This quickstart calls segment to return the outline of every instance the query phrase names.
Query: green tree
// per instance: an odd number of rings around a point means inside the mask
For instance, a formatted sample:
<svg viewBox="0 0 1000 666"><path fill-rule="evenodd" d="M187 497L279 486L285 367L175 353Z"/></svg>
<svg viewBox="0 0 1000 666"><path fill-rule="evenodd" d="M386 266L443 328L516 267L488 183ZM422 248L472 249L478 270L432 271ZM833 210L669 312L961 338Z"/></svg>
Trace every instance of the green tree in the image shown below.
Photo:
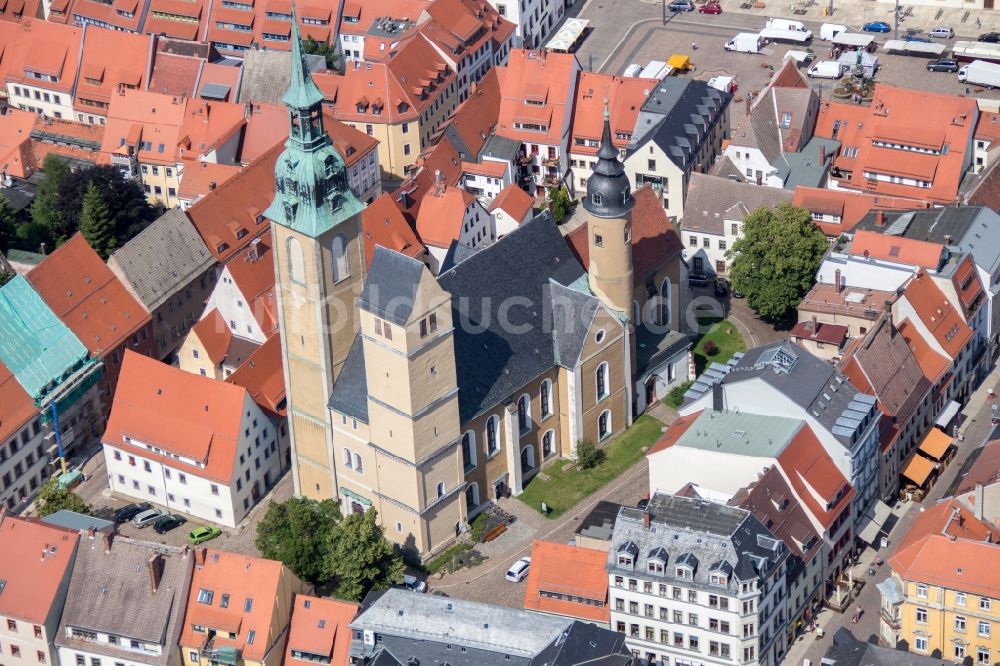
<svg viewBox="0 0 1000 666"><path fill-rule="evenodd" d="M68 510L87 515L91 515L92 509L84 500L70 490L60 485L57 477L53 476L49 481L40 488L36 498L37 511L40 517L44 517L61 510Z"/></svg>
<svg viewBox="0 0 1000 666"><path fill-rule="evenodd" d="M327 69L332 69L337 59L333 49L328 42L319 42L309 35L302 42L303 51L307 54L324 56Z"/></svg>
<svg viewBox="0 0 1000 666"><path fill-rule="evenodd" d="M341 516L337 503L330 499L319 501L301 497L293 497L283 502L271 502L265 515L257 527L256 547L263 557L280 561L301 579L313 583L323 583L331 578L329 567L329 554Z"/></svg>
<svg viewBox="0 0 1000 666"><path fill-rule="evenodd" d="M594 468L606 461L607 455L603 449L598 448L592 440L584 439L577 442L577 461L580 468L585 470Z"/></svg>
<svg viewBox="0 0 1000 666"><path fill-rule="evenodd" d="M80 231L89 244L103 259L107 259L117 246L117 239L114 223L109 208L96 184L92 180L88 185L84 198L80 219Z"/></svg>
<svg viewBox="0 0 1000 666"><path fill-rule="evenodd" d="M725 255L731 260L730 277L733 289L745 295L749 306L765 319L778 322L787 320L813 283L815 274L828 247L826 238L812 222L810 213L807 209L783 203L775 209L759 208L746 218L742 236Z"/></svg>
<svg viewBox="0 0 1000 666"><path fill-rule="evenodd" d="M0 251L6 252L17 242L17 226L16 215L10 205L10 203L6 196L0 194Z"/></svg>
<svg viewBox="0 0 1000 666"><path fill-rule="evenodd" d="M377 524L377 514L373 508L362 514L351 513L342 520L336 531L329 554L328 568L336 577L336 595L343 599L358 602L371 590L382 590L401 582L405 567L402 555L396 547L385 538L383 528Z"/></svg>
<svg viewBox="0 0 1000 666"><path fill-rule="evenodd" d="M9 271L4 270L0 272L0 288L9 281L15 276L15 272Z"/></svg>
<svg viewBox="0 0 1000 666"><path fill-rule="evenodd" d="M95 185L107 205L114 224L118 247L123 245L149 225L164 212L162 207L150 206L138 181L124 177L117 168L110 166L98 166L69 173L63 178L58 189L58 206L66 222L69 237L79 228L85 196L91 184Z"/></svg>
<svg viewBox="0 0 1000 666"><path fill-rule="evenodd" d="M68 164L60 157L50 152L44 159L42 168L43 172L43 178L39 184L33 201L30 208L31 219L46 235L45 242L55 245L65 242L75 230L67 225L67 220L59 204L59 188L63 180L69 172ZM50 245L50 250L55 248Z"/></svg>
<svg viewBox="0 0 1000 666"><path fill-rule="evenodd" d="M568 192L564 186L550 189L547 196L550 203L553 221L558 224L562 222L566 215L570 212L571 206L571 201Z"/></svg>

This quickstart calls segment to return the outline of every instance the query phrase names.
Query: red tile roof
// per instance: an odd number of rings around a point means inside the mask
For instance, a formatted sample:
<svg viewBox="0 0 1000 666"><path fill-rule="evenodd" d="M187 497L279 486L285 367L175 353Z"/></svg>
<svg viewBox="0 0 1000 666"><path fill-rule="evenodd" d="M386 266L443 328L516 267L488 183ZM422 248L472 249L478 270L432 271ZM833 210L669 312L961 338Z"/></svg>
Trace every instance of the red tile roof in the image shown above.
<svg viewBox="0 0 1000 666"><path fill-rule="evenodd" d="M228 260L225 265L235 285L243 295L247 306L266 336L277 329L277 308L275 292L274 258L272 254L272 239L269 227L259 238L255 239Z"/></svg>
<svg viewBox="0 0 1000 666"><path fill-rule="evenodd" d="M219 51L239 55L244 52L231 50L227 47L232 44L249 46L256 43L261 49L284 51L290 50L290 41L264 38L265 33L276 35L290 35L291 24L289 19L278 19L266 16L268 11L291 16L291 3L272 0L247 0L248 10L225 7L222 0L213 0L209 11L210 19L205 40L210 42ZM329 41L333 24L337 20L336 5L329 3L299 5L298 14L299 29L303 39L313 38L318 42L324 43ZM239 29L223 27L227 24L237 25Z"/></svg>
<svg viewBox="0 0 1000 666"><path fill-rule="evenodd" d="M855 494L854 490L826 452L813 431L806 423L801 428L778 456L778 464L788 482L806 509L825 527L829 527L849 503ZM839 493L841 498L834 502Z"/></svg>
<svg viewBox="0 0 1000 666"><path fill-rule="evenodd" d="M188 372L126 350L111 412L102 441L106 444L129 452L139 457L154 459L193 475L226 484L231 483L247 392L245 388ZM199 462L203 466L197 466L147 450L146 443L171 454Z"/></svg>
<svg viewBox="0 0 1000 666"><path fill-rule="evenodd" d="M287 413L285 401L286 395L283 371L283 365L279 333L275 332L242 363L225 381L244 387L248 390L253 400L263 409L271 414L283 417Z"/></svg>
<svg viewBox="0 0 1000 666"><path fill-rule="evenodd" d="M952 274L951 280L960 303L964 321L969 321L978 307L985 295L985 290L976 268L971 254L965 254Z"/></svg>
<svg viewBox="0 0 1000 666"><path fill-rule="evenodd" d="M186 104L183 123L180 129L178 144L181 158L193 159L197 156L205 155L218 148L234 137L242 128L245 122L243 105L225 102L210 102L200 99L189 99Z"/></svg>
<svg viewBox="0 0 1000 666"><path fill-rule="evenodd" d="M10 176L20 178L26 178L36 170L37 166L31 148L31 132L36 120L36 114L11 107L0 118L0 167Z"/></svg>
<svg viewBox="0 0 1000 666"><path fill-rule="evenodd" d="M949 359L940 354L931 347L915 327L907 318L897 324L897 329L912 351L924 375L932 384L936 384L948 369L950 365Z"/></svg>
<svg viewBox="0 0 1000 666"><path fill-rule="evenodd" d="M930 534L916 540L905 548L898 548L888 562L889 566L903 579L994 598L1000 588L1000 548L995 544L964 539L951 540L949 536Z"/></svg>
<svg viewBox="0 0 1000 666"><path fill-rule="evenodd" d="M236 647L245 659L260 662L283 634L272 635L270 631L274 613L287 607L292 590L282 587L281 582L284 567L280 562L213 549L204 554L198 553L190 590L183 630L178 643L185 647L202 647L208 635L193 630L193 625L201 625L209 628L226 629L238 634L235 640L219 633L215 635L214 643L215 647ZM214 592L212 604L198 603L198 596L201 588ZM220 608L223 594L233 598L226 608ZM248 644L247 637L252 630L258 639ZM249 611L244 611L247 597L253 600ZM278 601L282 595L287 595L285 601Z"/></svg>
<svg viewBox="0 0 1000 666"><path fill-rule="evenodd" d="M293 651L299 651L314 655L319 655L329 659L330 666L347 666L349 662L348 653L353 632L348 626L357 613L359 606L348 602L299 594L295 599L285 657L284 666L309 666L310 661L296 659L293 655Z"/></svg>
<svg viewBox="0 0 1000 666"><path fill-rule="evenodd" d="M828 236L835 237L845 233L850 233L862 218L871 210L907 210L919 207L924 203L926 208L930 206L930 202L921 202L913 199L881 195L875 195L847 190L837 190L799 186L794 189L792 205L806 208L815 215L819 214L834 215L841 218L839 223L827 222L814 219L814 223Z"/></svg>
<svg viewBox="0 0 1000 666"><path fill-rule="evenodd" d="M704 410L701 410L685 416L678 416L667 428L653 447L648 451L647 456L664 450L674 445L684 434L697 419L701 415Z"/></svg>
<svg viewBox="0 0 1000 666"><path fill-rule="evenodd" d="M217 260L224 263L258 236L268 229L267 221L261 213L270 205L275 190L274 177L275 164L284 147L278 143L257 160L220 186L209 196L203 198L188 209L187 214L210 250ZM246 229L246 234L239 238L240 229Z"/></svg>
<svg viewBox="0 0 1000 666"><path fill-rule="evenodd" d="M942 203L952 203L959 190L971 138L975 132L978 113L976 102L968 98L876 84L873 101L869 107L837 102L823 103L818 116L815 135L827 138L836 138L842 146L833 163L834 168L853 172L851 181L841 181L840 186L850 189L865 189L871 193L913 198ZM931 183L930 188L885 181L868 181L865 171L920 179ZM906 145L941 152L936 155L892 148L875 142ZM844 153L849 149L857 149L857 157L848 158ZM834 124L838 131L834 137Z"/></svg>
<svg viewBox="0 0 1000 666"><path fill-rule="evenodd" d="M980 113L975 132L975 139L987 142L987 148L992 148L1000 137L1000 113L985 111L980 110Z"/></svg>
<svg viewBox="0 0 1000 666"><path fill-rule="evenodd" d="M391 195L384 192L361 212L362 229L364 237L366 267L370 265L377 245L391 249L413 258L420 258L426 250L395 203Z"/></svg>
<svg viewBox="0 0 1000 666"><path fill-rule="evenodd" d="M190 160L185 160L178 192L178 198L182 200L193 201L202 196L206 196L216 188L235 176L241 171L241 167L237 166L204 161Z"/></svg>
<svg viewBox="0 0 1000 666"><path fill-rule="evenodd" d="M571 117L573 100L573 88L581 68L574 54L514 49L510 54L507 66L497 67L501 93L501 102L497 134L508 138L537 144L560 145L566 140L562 134ZM546 128L544 132L520 129L514 126L521 123L543 124Z"/></svg>
<svg viewBox="0 0 1000 666"><path fill-rule="evenodd" d="M521 188L515 184L511 184L504 188L492 202L489 208L489 212L493 212L498 209L502 210L515 220L519 222L523 221L533 208L533 198Z"/></svg>
<svg viewBox="0 0 1000 666"><path fill-rule="evenodd" d="M209 313L191 327L191 333L197 337L209 359L217 367L224 359L233 337L231 328L228 326L217 308L213 308Z"/></svg>
<svg viewBox="0 0 1000 666"><path fill-rule="evenodd" d="M941 262L944 249L941 244L907 238L893 235L878 233L866 230L859 230L854 233L850 251L853 255L869 257L922 267L932 270L937 270Z"/></svg>
<svg viewBox="0 0 1000 666"><path fill-rule="evenodd" d="M960 352L971 339L973 334L971 329L963 320L958 311L944 295L931 277L921 269L905 286L903 295L927 329L934 337L937 343L952 360L957 359Z"/></svg>
<svg viewBox="0 0 1000 666"><path fill-rule="evenodd" d="M820 322L816 322L815 327L811 320L798 322L790 331L790 337L795 338L834 345L838 346L842 345L848 334L848 328L845 326Z"/></svg>
<svg viewBox="0 0 1000 666"><path fill-rule="evenodd" d="M107 124L101 153L108 161L112 153L124 153L128 148L135 147L139 161L173 166L179 158L178 150L182 136L181 128L184 123L185 100L179 97L135 90L127 90L113 93L107 113Z"/></svg>
<svg viewBox="0 0 1000 666"><path fill-rule="evenodd" d="M149 34L164 35L174 38L196 41L204 38L205 21L207 17L203 0L150 0L147 17L142 31Z"/></svg>
<svg viewBox="0 0 1000 666"><path fill-rule="evenodd" d="M463 160L470 161L476 158L493 132L498 122L501 96L497 70L493 68L474 86L470 95L453 113L448 123L471 154L461 156Z"/></svg>
<svg viewBox="0 0 1000 666"><path fill-rule="evenodd" d="M23 19L37 18L44 21L44 14L41 0L0 0L0 21L19 22Z"/></svg>
<svg viewBox="0 0 1000 666"><path fill-rule="evenodd" d="M605 98L609 104L609 118L613 134L613 144L620 149L624 149L629 145L640 109L651 91L655 89L658 81L654 79L626 78L591 72L580 72L578 79L571 131L570 152L575 154L596 155L603 130L603 111ZM579 140L590 141L595 145L578 145Z"/></svg>
<svg viewBox="0 0 1000 666"><path fill-rule="evenodd" d="M956 495L960 495L974 491L977 485L989 486L1000 481L1000 440L993 440L986 443L982 448L977 458L961 478ZM4 435L0 434L0 439Z"/></svg>
<svg viewBox="0 0 1000 666"><path fill-rule="evenodd" d="M15 435L26 425L39 414L39 409L35 406L32 398L26 392L7 367L0 361L0 402L3 406L3 412L0 416L0 440L5 442L10 438Z"/></svg>
<svg viewBox="0 0 1000 666"><path fill-rule="evenodd" d="M30 80L32 85L63 93L69 93L74 85L78 68L78 56L83 29L37 19L30 19L17 24L21 35L28 35L27 39L19 37L13 39L10 45L3 52L2 74L12 83L25 83ZM26 70L58 77L56 82L38 80L27 75Z"/></svg>
<svg viewBox="0 0 1000 666"><path fill-rule="evenodd" d="M608 554L604 551L551 542L535 540L532 545L531 554L532 561L525 587L524 609L578 618L588 621L604 623L609 622L610 612L608 604L608 578L605 568ZM545 593L569 597L579 597L600 602L604 605L598 606L549 596Z"/></svg>
<svg viewBox="0 0 1000 666"><path fill-rule="evenodd" d="M424 244L445 249L449 248L452 242L459 239L465 214L469 207L477 200L472 194L458 187L443 185L440 192L432 191L425 195L421 204L416 222L416 230Z"/></svg>
<svg viewBox="0 0 1000 666"><path fill-rule="evenodd" d="M205 61L199 57L170 53L158 49L154 56L153 66L147 91L175 96L193 97L196 93L195 88Z"/></svg>
<svg viewBox="0 0 1000 666"><path fill-rule="evenodd" d="M121 86L143 90L147 88L147 77L154 41L151 36L118 30L105 29L97 26L88 26L84 39L79 75L74 98L74 108L79 112L105 114L113 93Z"/></svg>
<svg viewBox="0 0 1000 666"><path fill-rule="evenodd" d="M0 550L0 577L5 583L0 599L0 615L35 625L45 625L53 613L60 614L56 604L62 604L59 594L62 581L67 579L79 538L77 533L32 520L24 520L10 515L0 514L0 543L5 544ZM31 632L31 627L22 627L21 631Z"/></svg>
<svg viewBox="0 0 1000 666"><path fill-rule="evenodd" d="M71 0L68 12L68 22L82 24L86 22L111 25L117 31L125 31L134 32L138 31L141 18L147 13L148 0L114 0L110 3L106 3L99 0Z"/></svg>
<svg viewBox="0 0 1000 666"><path fill-rule="evenodd" d="M151 320L150 315L132 295L89 245L79 232L54 252L46 257L28 273L28 279L60 320L70 328L93 355L102 357L116 349Z"/></svg>

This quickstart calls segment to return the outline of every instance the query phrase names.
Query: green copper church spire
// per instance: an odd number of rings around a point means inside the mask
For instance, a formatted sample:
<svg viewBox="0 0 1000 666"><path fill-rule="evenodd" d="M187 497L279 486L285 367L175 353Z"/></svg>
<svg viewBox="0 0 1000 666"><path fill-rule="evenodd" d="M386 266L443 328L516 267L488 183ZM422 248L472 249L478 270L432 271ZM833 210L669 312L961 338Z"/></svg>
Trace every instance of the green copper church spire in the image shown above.
<svg viewBox="0 0 1000 666"><path fill-rule="evenodd" d="M276 223L312 237L317 237L356 215L364 208L348 186L346 168L342 158L334 149L323 125L322 94L314 83L303 56L296 11L293 3L291 38L291 74L289 87L283 99L289 114L290 127L285 149L275 165L276 189L274 198L264 215Z"/></svg>

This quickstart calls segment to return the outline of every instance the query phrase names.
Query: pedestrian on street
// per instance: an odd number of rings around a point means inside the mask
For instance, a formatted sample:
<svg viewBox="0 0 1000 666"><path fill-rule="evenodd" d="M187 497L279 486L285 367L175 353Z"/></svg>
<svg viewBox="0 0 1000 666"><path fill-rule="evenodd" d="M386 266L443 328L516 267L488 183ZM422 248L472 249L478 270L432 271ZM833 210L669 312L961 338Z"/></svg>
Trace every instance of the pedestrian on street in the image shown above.
<svg viewBox="0 0 1000 666"><path fill-rule="evenodd" d="M698 46L696 41L693 41L692 44L692 50L695 51L697 50Z"/></svg>
<svg viewBox="0 0 1000 666"><path fill-rule="evenodd" d="M975 22L977 30L978 28L979 30L982 26L981 21L979 17L977 17Z"/></svg>

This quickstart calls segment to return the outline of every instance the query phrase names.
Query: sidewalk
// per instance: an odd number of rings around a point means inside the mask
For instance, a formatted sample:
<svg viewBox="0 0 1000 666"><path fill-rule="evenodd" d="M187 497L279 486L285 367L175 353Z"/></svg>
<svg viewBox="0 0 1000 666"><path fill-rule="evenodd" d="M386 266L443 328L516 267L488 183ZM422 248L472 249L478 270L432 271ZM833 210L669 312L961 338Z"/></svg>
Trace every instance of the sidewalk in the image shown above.
<svg viewBox="0 0 1000 666"><path fill-rule="evenodd" d="M902 536L906 534L922 507L932 506L942 499L970 454L984 444L992 429L991 418L991 402L988 398L989 387L997 390L1000 380L1000 365L993 369L980 386L970 397L962 411L968 418L962 430L963 440L956 440L957 452L954 458L941 474L922 502L904 502L891 511L899 519L891 531L889 548L880 553L868 547L861 555L859 563L852 570L855 580L865 579L866 583L857 600L851 604L847 612L841 615L825 608L816 614L817 623L824 631L823 639L817 639L814 634L807 633L797 639L785 656L785 663L798 666L808 659L816 665L832 644L833 634L841 627L848 628L858 639L867 641L871 636L880 637L879 618L881 596L875 585L889 577L889 569L886 563L877 568L875 576L868 577L867 570L877 556L889 560ZM857 624L851 622L852 611L859 607L865 611Z"/></svg>

